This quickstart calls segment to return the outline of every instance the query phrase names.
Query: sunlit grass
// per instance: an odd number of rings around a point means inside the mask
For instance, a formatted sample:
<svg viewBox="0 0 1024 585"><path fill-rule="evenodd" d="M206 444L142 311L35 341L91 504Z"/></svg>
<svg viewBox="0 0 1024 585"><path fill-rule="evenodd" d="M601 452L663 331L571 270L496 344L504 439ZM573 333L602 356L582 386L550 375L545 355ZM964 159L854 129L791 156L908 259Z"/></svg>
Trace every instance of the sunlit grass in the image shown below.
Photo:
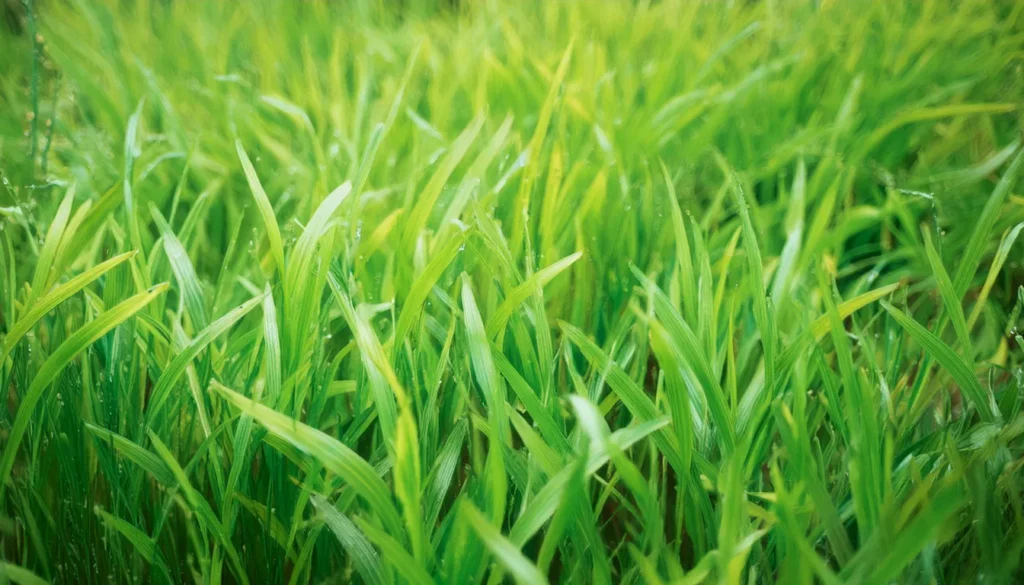
<svg viewBox="0 0 1024 585"><path fill-rule="evenodd" d="M0 332L0 373L6 392L0 419L0 582L121 583L818 583L1009 583L1021 579L1024 547L1022 303L1021 97L1024 93L1024 4L1011 2L578 2L353 3L88 1L32 3L9 4L0 32Z"/></svg>

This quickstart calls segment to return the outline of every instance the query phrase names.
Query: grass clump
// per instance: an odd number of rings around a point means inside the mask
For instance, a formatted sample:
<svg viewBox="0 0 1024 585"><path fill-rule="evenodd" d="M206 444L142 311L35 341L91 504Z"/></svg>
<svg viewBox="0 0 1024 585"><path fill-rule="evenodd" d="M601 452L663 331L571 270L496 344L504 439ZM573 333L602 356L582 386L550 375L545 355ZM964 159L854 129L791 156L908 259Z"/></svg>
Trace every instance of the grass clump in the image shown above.
<svg viewBox="0 0 1024 585"><path fill-rule="evenodd" d="M8 4L0 45L5 63L0 85L0 332L0 453L0 579L20 583L704 583L1009 583L1021 579L1024 544L1021 289L1021 109L1024 4L1009 2L600 2L212 3L97 0Z"/></svg>

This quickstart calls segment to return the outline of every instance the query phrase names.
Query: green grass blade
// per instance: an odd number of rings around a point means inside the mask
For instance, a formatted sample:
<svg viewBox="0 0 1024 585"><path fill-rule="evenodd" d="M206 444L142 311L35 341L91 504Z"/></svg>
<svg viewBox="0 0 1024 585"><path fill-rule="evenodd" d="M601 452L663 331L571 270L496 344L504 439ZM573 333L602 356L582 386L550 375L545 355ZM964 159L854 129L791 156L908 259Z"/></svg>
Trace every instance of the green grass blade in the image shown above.
<svg viewBox="0 0 1024 585"><path fill-rule="evenodd" d="M586 337L583 332L563 321L560 326L569 339L577 346L596 369L607 376L608 384L634 417L641 422L653 422L659 415L654 405L640 387L614 362L595 344ZM685 465L674 437L664 430L655 432L654 441L679 475L685 477L684 473Z"/></svg>
<svg viewBox="0 0 1024 585"><path fill-rule="evenodd" d="M27 569L18 566L8 562L0 561L0 577L6 580L9 580L16 585L48 585L49 582Z"/></svg>
<svg viewBox="0 0 1024 585"><path fill-rule="evenodd" d="M561 501L574 469L569 466L553 477L537 492L531 504L511 527L509 538L515 545L522 546L541 529L546 522L553 516ZM617 448L624 451L634 444L663 429L669 423L668 419L663 417L646 423L640 423L614 432L609 438ZM609 461L609 455L602 447L590 452L585 469L586 474L592 474Z"/></svg>
<svg viewBox="0 0 1024 585"><path fill-rule="evenodd" d="M411 211L405 218L405 226L402 233L401 244L401 250L411 250L417 237L421 234L436 204L439 195L452 173L459 164L480 131L485 121L484 117L479 117L472 121L453 143L444 159L440 163L431 178L418 196L415 205Z"/></svg>
<svg viewBox="0 0 1024 585"><path fill-rule="evenodd" d="M137 313L168 288L166 284L161 284L148 291L136 295L109 309L81 327L58 347L39 368L30 386L18 405L17 412L0 459L0 499L1 499L12 470L17 452L35 407L42 397L44 392L70 362L80 353L112 329Z"/></svg>
<svg viewBox="0 0 1024 585"><path fill-rule="evenodd" d="M369 463L348 447L331 437L300 422L274 411L243 396L214 381L211 386L237 409L252 417L269 431L301 450L313 456L329 470L345 480L371 507L380 517L387 530L393 534L401 533L401 522L397 511L389 496L390 490Z"/></svg>
<svg viewBox="0 0 1024 585"><path fill-rule="evenodd" d="M487 462L488 469L486 487L490 500L490 517L493 522L500 522L504 514L507 503L508 481L504 460L502 445L506 443L509 432L509 425L504 407L506 401L505 390L501 383L494 365L490 345L473 294L468 276L463 275L462 284L462 304L471 361L477 382L485 398L491 432L490 440L491 446Z"/></svg>
<svg viewBox="0 0 1024 585"><path fill-rule="evenodd" d="M128 522L121 518L116 517L101 509L96 508L96 512L106 526L122 535L145 560L154 566L166 583L173 582L154 541L143 532Z"/></svg>
<svg viewBox="0 0 1024 585"><path fill-rule="evenodd" d="M491 344L491 354L497 369L509 384L511 388L533 420L547 444L559 454L567 454L570 450L569 444L566 439L564 433L549 411L542 403L538 394L519 373L512 364L500 351L495 345Z"/></svg>
<svg viewBox="0 0 1024 585"><path fill-rule="evenodd" d="M769 384L773 384L775 380L776 362L776 348L775 325L768 307L768 299L764 283L762 259L757 234L752 222L749 208L738 177L734 177L733 182L743 229L743 242L747 257L749 276L748 285L751 289L754 317L760 334L764 353L766 378Z"/></svg>
<svg viewBox="0 0 1024 585"><path fill-rule="evenodd" d="M953 285L938 253L935 248L929 231L926 228L923 232L923 238L928 259L938 284L939 291L942 298L946 313L950 316L965 359L969 365L973 365L974 354L970 335L960 302L960 297L956 294Z"/></svg>
<svg viewBox="0 0 1024 585"><path fill-rule="evenodd" d="M927 354L948 371L974 407L985 422L992 422L998 418L998 412L994 407L991 396L983 389L971 367L947 345L943 341L900 310L883 300L882 305L898 324L908 332L912 338L920 344Z"/></svg>
<svg viewBox="0 0 1024 585"><path fill-rule="evenodd" d="M999 216L1004 203L1011 190L1024 163L1024 150L1021 150L1009 165L987 201L977 222L964 251L960 257L958 267L953 280L954 289L960 298L965 295L981 262L983 252L990 237L991 232Z"/></svg>
<svg viewBox="0 0 1024 585"><path fill-rule="evenodd" d="M355 525L324 498L317 494L313 494L310 499L314 506L324 517L326 523L351 558L361 578L369 585L383 585L387 582L377 552L372 546L369 541Z"/></svg>
<svg viewBox="0 0 1024 585"><path fill-rule="evenodd" d="M271 407L277 405L282 391L281 348L276 308L272 292L268 283L264 290L263 305L263 333L265 349L265 373L267 401Z"/></svg>
<svg viewBox="0 0 1024 585"><path fill-rule="evenodd" d="M100 440L109 444L121 454L134 463L138 465L160 483L168 487L173 487L177 482L175 477L159 457L132 441L110 430L86 423L86 429L95 435Z"/></svg>
<svg viewBox="0 0 1024 585"><path fill-rule="evenodd" d="M152 216L160 231L166 253L173 271L185 306L196 330L202 330L208 326L208 318L201 286L195 269L184 247L174 234L170 226L156 207L151 202L150 211Z"/></svg>
<svg viewBox="0 0 1024 585"><path fill-rule="evenodd" d="M359 528L380 548L382 558L400 575L411 585L431 585L433 581L430 576L420 565L391 535L377 527L359 518Z"/></svg>
<svg viewBox="0 0 1024 585"><path fill-rule="evenodd" d="M487 336L493 339L501 332L516 309L539 288L543 287L558 275L582 257L582 252L576 252L551 264L533 274L522 283L509 292L505 300L495 311L488 320L486 326Z"/></svg>
<svg viewBox="0 0 1024 585"><path fill-rule="evenodd" d="M267 234L271 254L281 275L285 274L285 264L284 249L281 234L273 208L250 160L240 140L236 140L237 155L240 160L247 180L255 200Z"/></svg>
<svg viewBox="0 0 1024 585"><path fill-rule="evenodd" d="M464 499L460 508L461 516L466 519L480 537L491 552L520 585L545 585L547 580L533 563L528 560L516 546L500 534L498 530L490 524L480 511Z"/></svg>
<svg viewBox="0 0 1024 585"><path fill-rule="evenodd" d="M329 220L352 191L351 182L345 182L329 194L327 198L320 204L291 251L285 279L286 287L286 296L295 302L304 298L305 283L312 273L315 248L327 230Z"/></svg>
<svg viewBox="0 0 1024 585"><path fill-rule="evenodd" d="M249 581L237 551L219 518L217 518L206 499L192 485L187 476L186 472L179 464L170 450L150 428L148 435L155 450L175 477L179 487L183 492L198 524L213 535L218 545L223 548L229 559L235 575L243 585L248 585ZM220 553L214 548L214 559ZM206 556L207 551L200 551L201 555ZM216 573L219 577L219 566Z"/></svg>
<svg viewBox="0 0 1024 585"><path fill-rule="evenodd" d="M990 294L997 278L1019 234L1024 227L1024 223L1019 223L1004 234L991 265L988 275L975 303L974 307L967 321L967 331L973 329Z"/></svg>
<svg viewBox="0 0 1024 585"><path fill-rule="evenodd" d="M35 298L45 293L45 285L51 276L51 271L59 260L56 256L59 243L65 236L65 230L67 226L75 194L75 188L73 184L68 190L47 232L43 245L40 251L32 281L32 288L27 302L31 304Z"/></svg>
<svg viewBox="0 0 1024 585"><path fill-rule="evenodd" d="M218 337L227 331L251 310L262 303L264 297L260 295L231 310L204 329L180 352L174 357L164 370L154 386L147 407L147 418L152 421L161 414L165 402L169 399L171 391L194 358L204 349Z"/></svg>
<svg viewBox="0 0 1024 585"><path fill-rule="evenodd" d="M36 300L24 315L15 322L6 335L0 354L0 366L4 363L11 352L17 344L31 329L40 319L63 302L115 267L134 256L136 252L128 252L116 256L91 268L76 276Z"/></svg>
<svg viewBox="0 0 1024 585"><path fill-rule="evenodd" d="M410 287L401 309L395 329L392 345L393 351L401 346L420 312L431 291L444 272L463 248L465 244L465 232L450 238L450 239L433 254L431 260Z"/></svg>

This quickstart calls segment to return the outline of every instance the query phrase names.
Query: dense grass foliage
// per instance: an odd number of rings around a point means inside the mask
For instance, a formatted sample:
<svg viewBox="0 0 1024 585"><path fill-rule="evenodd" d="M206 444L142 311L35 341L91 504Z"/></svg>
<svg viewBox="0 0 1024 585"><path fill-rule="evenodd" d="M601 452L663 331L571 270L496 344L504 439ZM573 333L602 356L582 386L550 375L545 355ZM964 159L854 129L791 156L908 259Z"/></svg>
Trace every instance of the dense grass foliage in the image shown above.
<svg viewBox="0 0 1024 585"><path fill-rule="evenodd" d="M0 42L0 381L0 582L34 583L579 583L1009 583L1024 579L1024 357L1018 328L1024 296L1021 110L1024 93L1024 3L988 1L542 2L245 2L29 0L6 3Z"/></svg>

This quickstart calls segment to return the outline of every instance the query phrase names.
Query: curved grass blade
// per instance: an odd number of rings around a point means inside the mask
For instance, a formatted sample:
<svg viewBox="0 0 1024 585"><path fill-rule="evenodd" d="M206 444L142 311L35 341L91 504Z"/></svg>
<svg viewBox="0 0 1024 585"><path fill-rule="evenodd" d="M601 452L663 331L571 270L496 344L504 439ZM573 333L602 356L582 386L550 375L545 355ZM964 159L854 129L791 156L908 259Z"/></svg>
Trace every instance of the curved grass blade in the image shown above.
<svg viewBox="0 0 1024 585"><path fill-rule="evenodd" d="M358 518L359 526L369 539L373 541L381 551L381 555L395 570L400 575L411 585L433 585L434 583L430 576L417 560L412 557L395 539L392 535L362 519Z"/></svg>
<svg viewBox="0 0 1024 585"><path fill-rule="evenodd" d="M154 386L151 394L151 398L147 406L147 420L151 421L160 414L163 406L170 395L170 391L191 362L200 352L254 308L262 303L264 297L260 295L233 309L201 331L182 351L175 356L164 370Z"/></svg>
<svg viewBox="0 0 1024 585"><path fill-rule="evenodd" d="M584 397L574 395L569 397L581 426L588 436L593 445L601 445L618 471L619 475L636 500L641 513L638 519L643 522L645 539L659 543L664 542L663 523L659 500L638 467L609 439L610 433L608 426L595 405Z"/></svg>
<svg viewBox="0 0 1024 585"><path fill-rule="evenodd" d="M564 333L583 353L587 360L591 362L596 371L602 372L606 376L609 385L633 416L640 422L649 423L659 418L657 409L643 390L627 375L625 371L594 343L588 339L582 331L565 322L558 322ZM685 470L689 466L685 465L674 436L664 429L655 432L653 440L680 477L686 477Z"/></svg>
<svg viewBox="0 0 1024 585"><path fill-rule="evenodd" d="M887 302L882 301L882 305L898 324L908 332L914 340L918 342L931 357L949 372L985 422L992 422L999 418L998 411L994 406L990 395L985 392L971 367L947 345L940 339L907 315Z"/></svg>
<svg viewBox="0 0 1024 585"><path fill-rule="evenodd" d="M267 392L267 403L273 407L277 405L282 391L281 349L276 310L272 292L269 283L265 287L263 305L264 320L263 325L263 332L265 351L265 388Z"/></svg>
<svg viewBox="0 0 1024 585"><path fill-rule="evenodd" d="M29 570L5 561L0 561L0 578L9 580L16 585L49 585L49 582Z"/></svg>
<svg viewBox="0 0 1024 585"><path fill-rule="evenodd" d="M439 165L429 181L417 198L415 206L405 218L405 226L402 234L401 249L406 250L411 250L416 239L422 232L435 206L437 199L448 179L463 158L482 127L486 118L482 116L477 116L454 141L444 159Z"/></svg>
<svg viewBox="0 0 1024 585"><path fill-rule="evenodd" d="M389 496L390 490L370 464L347 446L322 432L255 402L213 380L212 387L240 411L251 416L268 430L301 450L313 456L332 472L338 475L360 495L380 517L386 529L392 534L400 534L402 524L399 514Z"/></svg>
<svg viewBox="0 0 1024 585"><path fill-rule="evenodd" d="M179 288L185 306L196 330L203 330L208 324L208 318L202 291L198 276L185 248L174 234L171 227L163 217L155 205L151 201L150 206L150 212L157 226L163 240L164 248Z"/></svg>
<svg viewBox="0 0 1024 585"><path fill-rule="evenodd" d="M467 432L467 424L464 420L457 423L440 450L431 473L428 477L431 481L427 485L424 497L425 503L424 521L427 528L427 537L431 536L451 485L460 457Z"/></svg>
<svg viewBox="0 0 1024 585"><path fill-rule="evenodd" d="M334 534L351 559L361 578L369 585L384 585L387 581L378 555L366 537L355 524L340 512L320 494L311 494L311 501L314 506L324 517L324 521Z"/></svg>
<svg viewBox="0 0 1024 585"><path fill-rule="evenodd" d="M158 456L125 437L110 430L86 422L84 427L99 439L110 444L113 448L154 477L158 482L168 487L176 486L177 481L172 472Z"/></svg>
<svg viewBox="0 0 1024 585"><path fill-rule="evenodd" d="M509 434L509 424L504 408L506 402L505 391L495 369L487 336L472 292L468 275L463 273L462 302L471 362L475 375L486 401L491 434L490 439L491 446L487 460L486 491L490 494L491 517L494 522L499 522L504 515L508 490L508 478L504 463L503 447Z"/></svg>
<svg viewBox="0 0 1024 585"><path fill-rule="evenodd" d="M831 331L832 325L829 314L825 314L818 317L807 326L794 341L787 346L780 356L780 372L786 372L793 364L810 341L820 341ZM893 293L902 284L898 282L869 291L841 303L836 307L841 321L860 309Z"/></svg>
<svg viewBox="0 0 1024 585"><path fill-rule="evenodd" d="M289 531L277 517L269 512L265 505L255 501L236 491L232 497L258 521L261 523L275 541L284 549L289 560L297 563L298 557L294 549L288 549Z"/></svg>
<svg viewBox="0 0 1024 585"><path fill-rule="evenodd" d="M115 327L131 317L168 289L167 283L155 286L150 290L133 296L101 314L80 328L60 345L39 368L29 388L19 403L17 412L5 445L0 463L0 500L1 500L14 463L14 459L35 407L45 391L61 372L78 354Z"/></svg>
<svg viewBox="0 0 1024 585"><path fill-rule="evenodd" d="M509 540L517 546L524 546L529 539L533 537L554 514L561 501L574 471L574 466L570 465L554 476L536 493L530 505L517 519L509 532ZM652 434L662 431L670 422L666 416L651 421L634 425L614 432L609 438L618 449L623 451ZM585 473L589 475L594 473L609 461L609 454L598 444L589 454L586 464Z"/></svg>
<svg viewBox="0 0 1024 585"><path fill-rule="evenodd" d="M668 190L676 252L677 272L681 293L681 300L683 304L683 310L688 319L694 322L697 314L696 304L697 300L696 277L693 267L693 263L685 222L671 176L665 163L659 160L664 181Z"/></svg>
<svg viewBox="0 0 1024 585"><path fill-rule="evenodd" d="M968 330L972 330L976 323L986 302L998 275L1008 257L1009 253L1022 229L1024 229L1024 223L1019 223L1004 234L992 263L986 280L975 302L975 305L967 321L967 326Z"/></svg>
<svg viewBox="0 0 1024 585"><path fill-rule="evenodd" d="M467 500L463 500L460 507L460 513L469 523L477 533L490 551L520 585L547 585L547 580L537 568L515 545L502 535L499 530L489 523L482 513L478 510Z"/></svg>
<svg viewBox="0 0 1024 585"><path fill-rule="evenodd" d="M749 208L739 178L734 176L732 181L737 199L743 232L743 244L746 252L749 275L748 287L750 287L749 294L752 298L754 317L761 339L764 354L766 382L770 385L776 383L776 353L777 341L773 314L769 311L767 295L764 282L762 259L756 231L753 225Z"/></svg>
<svg viewBox="0 0 1024 585"><path fill-rule="evenodd" d="M973 349L966 320L964 316L959 296L955 292L952 282L933 243L929 229L923 229L923 237L927 256L936 279L946 312L951 318L955 331L966 361L973 367Z"/></svg>
<svg viewBox="0 0 1024 585"><path fill-rule="evenodd" d="M316 246L327 230L330 218L352 191L352 186L350 182L346 182L337 188L320 204L299 238L291 252L286 273L285 285L287 292L286 297L291 303L303 299L305 286L313 272L313 262Z"/></svg>
<svg viewBox="0 0 1024 585"><path fill-rule="evenodd" d="M710 363L703 351L696 335L675 309L667 296L637 268L633 266L633 272L653 298L656 313L664 327L664 341L668 341L675 360L686 366L681 371L691 370L696 376L701 387L690 390L706 398L711 417L716 423L715 430L724 453L732 452L736 441L732 417L727 405L725 395Z"/></svg>
<svg viewBox="0 0 1024 585"><path fill-rule="evenodd" d="M40 250L32 282L32 287L27 300L27 304L31 304L36 298L44 293L44 288L51 275L51 271L58 264L59 260L56 256L59 243L65 236L65 232L68 222L76 188L73 184L68 190L54 218L51 222L46 235L43 246Z"/></svg>
<svg viewBox="0 0 1024 585"><path fill-rule="evenodd" d="M272 256L281 274L285 275L285 262L283 242L275 214L272 206L261 184L258 176L240 140L236 140L236 150L255 200L266 230Z"/></svg>
<svg viewBox="0 0 1024 585"><path fill-rule="evenodd" d="M137 252L133 251L121 254L101 263L70 279L66 282L35 301L30 308L11 328L5 337L3 345L0 349L0 367L4 364L9 354L25 334L44 316L63 302L113 268L134 256Z"/></svg>
<svg viewBox="0 0 1024 585"><path fill-rule="evenodd" d="M243 585L248 585L249 581L237 551L223 525L213 511L208 502L192 485L188 479L186 471L181 467L168 447L163 443L152 429L147 429L149 437L157 453L177 480L179 488L182 490L198 524L213 535L218 545L223 548L231 563L231 567L239 581ZM214 552L215 559L219 555L219 551L215 547ZM207 551L196 551L205 556ZM216 573L219 577L219 567Z"/></svg>
<svg viewBox="0 0 1024 585"><path fill-rule="evenodd" d="M980 264L982 255L991 236L992 230L1001 212L1003 204L1010 192L1024 163L1024 150L1021 150L1009 165L987 201L971 235L966 247L960 256L957 270L953 279L954 289L959 298L963 298Z"/></svg>
<svg viewBox="0 0 1024 585"><path fill-rule="evenodd" d="M1004 113L1016 110L1020 106L1012 103L962 103L931 107L923 107L902 113L882 126L878 128L859 145L859 151L862 156L868 154L891 133L901 127L916 122L961 116Z"/></svg>
<svg viewBox="0 0 1024 585"><path fill-rule="evenodd" d="M551 264L543 269L536 272L519 285L510 291L504 302L496 309L494 313L487 321L486 332L489 339L495 338L505 325L517 308L532 295L536 293L537 289L544 286L559 274L570 266L582 256L582 252L576 252ZM539 328L548 324L537 324Z"/></svg>
<svg viewBox="0 0 1024 585"><path fill-rule="evenodd" d="M404 341L406 335L412 327L415 319L420 313L423 305L434 286L448 267L463 248L465 242L466 232L460 234L450 238L440 249L433 253L430 261L411 286L400 311L393 338L391 343L392 351L396 351Z"/></svg>
<svg viewBox="0 0 1024 585"><path fill-rule="evenodd" d="M97 507L95 511L107 527L121 534L145 560L154 566L166 583L173 583L164 561L154 541L141 530L123 519L112 515Z"/></svg>
<svg viewBox="0 0 1024 585"><path fill-rule="evenodd" d="M363 365L366 370L377 414L385 440L393 447L396 440L399 408L405 409L409 400L390 363L377 336L369 322L356 310L348 296L344 293L336 275L331 273L328 280L330 287L346 321L355 338Z"/></svg>
<svg viewBox="0 0 1024 585"><path fill-rule="evenodd" d="M450 201L440 224L442 226L449 225L461 215L473 190L477 188L496 155L505 145L513 120L509 114L468 169L455 194Z"/></svg>
<svg viewBox="0 0 1024 585"><path fill-rule="evenodd" d="M492 357L497 369L508 382L513 391L523 405L549 446L560 455L568 454L571 449L563 431L549 411L541 401L540 397L496 346L490 343Z"/></svg>

